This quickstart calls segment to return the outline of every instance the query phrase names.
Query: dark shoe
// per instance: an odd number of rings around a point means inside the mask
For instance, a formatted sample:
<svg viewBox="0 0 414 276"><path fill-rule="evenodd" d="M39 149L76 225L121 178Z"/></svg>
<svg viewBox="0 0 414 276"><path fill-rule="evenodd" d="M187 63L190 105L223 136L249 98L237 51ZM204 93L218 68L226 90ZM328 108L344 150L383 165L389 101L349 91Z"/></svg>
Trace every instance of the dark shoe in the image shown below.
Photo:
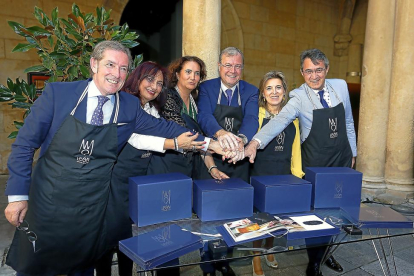
<svg viewBox="0 0 414 276"><path fill-rule="evenodd" d="M335 260L333 256L332 256L325 261L326 266L333 270L337 272L342 272L343 270L342 266Z"/></svg>
<svg viewBox="0 0 414 276"><path fill-rule="evenodd" d="M235 274L231 267L227 264L225 264L220 266L216 269L221 272L223 276L235 276Z"/></svg>
<svg viewBox="0 0 414 276"><path fill-rule="evenodd" d="M323 273L319 271L319 263L309 263L306 270L306 276L324 276L321 274Z"/></svg>

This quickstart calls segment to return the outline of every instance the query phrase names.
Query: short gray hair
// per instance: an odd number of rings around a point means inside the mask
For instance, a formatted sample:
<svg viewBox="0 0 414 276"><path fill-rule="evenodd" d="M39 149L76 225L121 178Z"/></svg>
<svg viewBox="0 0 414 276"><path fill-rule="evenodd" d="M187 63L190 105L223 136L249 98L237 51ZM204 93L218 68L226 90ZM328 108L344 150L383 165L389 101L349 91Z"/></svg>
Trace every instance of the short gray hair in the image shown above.
<svg viewBox="0 0 414 276"><path fill-rule="evenodd" d="M316 65L318 63L322 61L324 62L325 66L325 68L328 68L329 64L329 61L325 54L320 50L315 48L316 49L311 49L303 51L300 56L301 67L301 71L303 71L303 64L305 59L307 58L311 59L312 63Z"/></svg>
<svg viewBox="0 0 414 276"><path fill-rule="evenodd" d="M130 50L125 46L119 42L117 41L113 41L105 40L107 41L102 41L95 45L94 49L91 55L91 58L93 58L99 62L103 57L105 50L112 50L119 51L125 53L128 57L128 68L132 67L131 66L132 58ZM92 71L90 75L93 75Z"/></svg>
<svg viewBox="0 0 414 276"><path fill-rule="evenodd" d="M244 56L242 52L238 48L234 47L228 47L221 51L219 58L219 62L221 63L223 54L224 55L227 56L235 56L239 54L240 54L242 58L242 62L244 66Z"/></svg>

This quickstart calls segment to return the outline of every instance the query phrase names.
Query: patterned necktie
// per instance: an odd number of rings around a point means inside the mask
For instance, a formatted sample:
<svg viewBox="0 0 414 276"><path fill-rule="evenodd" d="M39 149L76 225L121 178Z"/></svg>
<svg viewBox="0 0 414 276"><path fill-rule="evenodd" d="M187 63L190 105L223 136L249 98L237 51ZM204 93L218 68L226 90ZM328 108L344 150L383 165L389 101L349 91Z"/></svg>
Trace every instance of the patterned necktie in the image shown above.
<svg viewBox="0 0 414 276"><path fill-rule="evenodd" d="M96 125L100 126L103 125L103 112L102 108L105 103L110 99L104 96L97 96L98 98L98 104L92 116L91 123L92 125Z"/></svg>
<svg viewBox="0 0 414 276"><path fill-rule="evenodd" d="M227 89L226 91L228 103L228 106L232 105L231 104L232 95L232 91L231 89Z"/></svg>
<svg viewBox="0 0 414 276"><path fill-rule="evenodd" d="M325 100L323 96L324 94L324 90L319 91L318 93L320 97L320 101L323 107L325 108L329 108L329 106Z"/></svg>

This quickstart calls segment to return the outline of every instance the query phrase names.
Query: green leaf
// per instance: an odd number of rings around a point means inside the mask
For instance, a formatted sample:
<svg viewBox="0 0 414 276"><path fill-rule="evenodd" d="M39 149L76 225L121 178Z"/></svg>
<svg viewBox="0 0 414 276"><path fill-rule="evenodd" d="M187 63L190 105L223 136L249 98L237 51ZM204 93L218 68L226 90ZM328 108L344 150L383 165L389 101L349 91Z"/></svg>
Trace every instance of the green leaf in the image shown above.
<svg viewBox="0 0 414 276"><path fill-rule="evenodd" d="M45 66L41 65L36 65L25 69L24 72L25 73L34 72L38 72L45 71L47 68Z"/></svg>
<svg viewBox="0 0 414 276"><path fill-rule="evenodd" d="M9 97L0 95L0 102L7 102L12 100L15 98L13 96Z"/></svg>
<svg viewBox="0 0 414 276"><path fill-rule="evenodd" d="M58 7L55 7L52 11L52 18L53 26L55 26L59 23L58 18Z"/></svg>
<svg viewBox="0 0 414 276"><path fill-rule="evenodd" d="M12 91L14 90L14 85L13 81L9 78L7 78L7 85L11 92ZM1 87L5 87L2 85L0 85Z"/></svg>
<svg viewBox="0 0 414 276"><path fill-rule="evenodd" d="M31 35L24 26L19 23L12 21L8 21L9 26L12 28L15 33L21 36L22 36L26 37Z"/></svg>
<svg viewBox="0 0 414 276"><path fill-rule="evenodd" d="M35 6L34 10L34 14L37 20L42 24L43 24L43 18L41 14L41 9L36 6Z"/></svg>
<svg viewBox="0 0 414 276"><path fill-rule="evenodd" d="M11 139L15 139L17 137L18 131L13 131L12 134L11 132L7 138Z"/></svg>
<svg viewBox="0 0 414 276"><path fill-rule="evenodd" d="M27 85L26 89L28 93L29 99L31 99L33 101L35 99L36 95L36 86L33 84L29 85Z"/></svg>
<svg viewBox="0 0 414 276"><path fill-rule="evenodd" d="M32 105L29 103L21 101L22 102L13 102L12 104L12 108L27 109L31 107Z"/></svg>
<svg viewBox="0 0 414 276"><path fill-rule="evenodd" d="M49 35L48 40L50 47L54 48L53 47L54 41L52 36L50 36Z"/></svg>
<svg viewBox="0 0 414 276"><path fill-rule="evenodd" d="M88 68L86 66L82 65L80 65L79 68L81 72L82 75L86 78L88 78L90 73L89 72Z"/></svg>
<svg viewBox="0 0 414 276"><path fill-rule="evenodd" d="M74 77L75 78L79 77L78 76L78 70L76 66L71 66L68 70L68 74Z"/></svg>
<svg viewBox="0 0 414 276"><path fill-rule="evenodd" d="M82 15L81 14L79 7L74 3L72 6L72 13L76 16L78 17Z"/></svg>
<svg viewBox="0 0 414 276"><path fill-rule="evenodd" d="M99 8L98 6L96 9L97 18L96 16L96 25L101 25L102 21L102 11L103 7Z"/></svg>
<svg viewBox="0 0 414 276"><path fill-rule="evenodd" d="M19 130L20 130L20 128L25 124L23 122L15 121L13 122L15 127Z"/></svg>
<svg viewBox="0 0 414 276"><path fill-rule="evenodd" d="M43 62L43 66L49 70L52 70L54 64L54 60L48 56L44 56L43 60L42 64Z"/></svg>
<svg viewBox="0 0 414 276"><path fill-rule="evenodd" d="M136 47L139 43L135 41L127 40L123 40L125 41L121 41L122 44L127 47L130 48Z"/></svg>
<svg viewBox="0 0 414 276"><path fill-rule="evenodd" d="M17 95L16 93L15 98L15 100L18 102L26 102L27 98L26 97L22 95ZM26 93L24 90L25 89L22 89L23 93L27 94Z"/></svg>
<svg viewBox="0 0 414 276"><path fill-rule="evenodd" d="M50 32L45 29L42 28L38 26L32 26L34 27L30 27L26 29L35 36L50 36L51 34Z"/></svg>
<svg viewBox="0 0 414 276"><path fill-rule="evenodd" d="M55 75L51 75L49 79L48 80L49 83L56 82L57 80L57 76Z"/></svg>
<svg viewBox="0 0 414 276"><path fill-rule="evenodd" d="M38 45L30 44L26 44L20 43L11 51L14 52L26 52L31 49L35 48Z"/></svg>

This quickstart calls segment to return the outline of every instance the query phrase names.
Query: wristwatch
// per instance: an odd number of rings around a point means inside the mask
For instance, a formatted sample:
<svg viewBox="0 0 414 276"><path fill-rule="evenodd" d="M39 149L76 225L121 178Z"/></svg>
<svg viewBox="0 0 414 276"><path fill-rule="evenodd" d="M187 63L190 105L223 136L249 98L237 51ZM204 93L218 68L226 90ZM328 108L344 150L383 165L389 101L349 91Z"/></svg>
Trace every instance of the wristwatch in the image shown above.
<svg viewBox="0 0 414 276"><path fill-rule="evenodd" d="M245 145L249 142L248 141L247 137L243 134L239 133L237 136L242 139L244 145Z"/></svg>

